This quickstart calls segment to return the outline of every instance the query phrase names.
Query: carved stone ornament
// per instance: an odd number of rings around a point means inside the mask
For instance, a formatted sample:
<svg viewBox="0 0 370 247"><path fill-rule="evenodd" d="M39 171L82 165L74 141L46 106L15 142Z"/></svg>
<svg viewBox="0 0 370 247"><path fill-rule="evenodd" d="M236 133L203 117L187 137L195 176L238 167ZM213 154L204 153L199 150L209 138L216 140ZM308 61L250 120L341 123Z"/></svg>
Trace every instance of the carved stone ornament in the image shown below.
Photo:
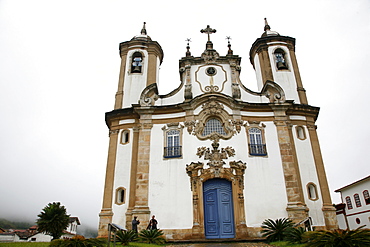
<svg viewBox="0 0 370 247"><path fill-rule="evenodd" d="M231 147L222 148L221 150L218 149L219 145L219 143L215 141L212 144L213 150L208 149L210 148L202 147L198 147L198 149L196 154L200 159L203 155L205 160L209 160L210 161L206 164L212 167L221 167L226 163L222 160L235 155L235 150Z"/></svg>
<svg viewBox="0 0 370 247"><path fill-rule="evenodd" d="M158 92L157 85L158 84L154 83L146 87L142 92L140 97L139 104L142 106L152 106L154 105L156 100L158 100L159 97Z"/></svg>
<svg viewBox="0 0 370 247"><path fill-rule="evenodd" d="M285 98L285 94L282 88L276 83L272 81L268 80L265 84L261 91L261 93L267 97L269 99L270 103L284 103L286 99Z"/></svg>

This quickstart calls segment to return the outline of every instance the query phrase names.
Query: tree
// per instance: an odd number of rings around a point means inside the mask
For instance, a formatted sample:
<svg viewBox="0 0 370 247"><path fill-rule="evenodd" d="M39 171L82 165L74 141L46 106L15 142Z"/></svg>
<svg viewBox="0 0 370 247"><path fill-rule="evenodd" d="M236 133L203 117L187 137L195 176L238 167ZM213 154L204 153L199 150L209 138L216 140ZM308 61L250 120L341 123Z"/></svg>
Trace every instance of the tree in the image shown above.
<svg viewBox="0 0 370 247"><path fill-rule="evenodd" d="M262 224L262 228L261 232L263 237L266 237L268 242L279 241L283 240L286 236L287 232L287 230L293 227L293 223L291 219L287 218L282 218L274 221L275 220L269 219L265 220Z"/></svg>
<svg viewBox="0 0 370 247"><path fill-rule="evenodd" d="M52 236L52 240L59 239L62 235L64 230L68 227L69 223L69 219L70 215L67 215L66 208L59 203L61 202L52 202L54 203L49 203L42 211L38 216L37 223L39 232L44 232Z"/></svg>

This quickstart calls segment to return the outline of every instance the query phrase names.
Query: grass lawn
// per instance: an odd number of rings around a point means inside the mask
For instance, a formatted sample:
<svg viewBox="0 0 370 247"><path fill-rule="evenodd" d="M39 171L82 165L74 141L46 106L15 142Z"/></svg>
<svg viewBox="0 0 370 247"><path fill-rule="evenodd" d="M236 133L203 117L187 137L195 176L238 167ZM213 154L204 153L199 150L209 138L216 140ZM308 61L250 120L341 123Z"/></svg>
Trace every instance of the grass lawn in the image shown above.
<svg viewBox="0 0 370 247"><path fill-rule="evenodd" d="M289 244L288 242L282 241L278 241L280 242L274 242L268 243L275 246L284 247L302 247L305 245L303 244Z"/></svg>

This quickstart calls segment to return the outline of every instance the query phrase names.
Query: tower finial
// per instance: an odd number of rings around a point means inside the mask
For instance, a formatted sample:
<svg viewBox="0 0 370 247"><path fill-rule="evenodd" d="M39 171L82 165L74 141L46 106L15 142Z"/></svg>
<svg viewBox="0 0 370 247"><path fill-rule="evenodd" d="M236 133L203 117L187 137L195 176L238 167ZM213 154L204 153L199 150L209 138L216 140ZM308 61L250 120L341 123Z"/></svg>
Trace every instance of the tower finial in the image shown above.
<svg viewBox="0 0 370 247"><path fill-rule="evenodd" d="M146 22L143 23L143 28L141 30L141 35L147 35L146 26Z"/></svg>
<svg viewBox="0 0 370 247"><path fill-rule="evenodd" d="M216 29L214 29L210 28L210 24L209 26L208 24L206 28L201 30L200 32L203 33L207 33L208 37L208 41L210 41L210 35L211 33L215 33L216 31Z"/></svg>
<svg viewBox="0 0 370 247"><path fill-rule="evenodd" d="M228 41L228 46L229 50L228 48L228 54L226 55L233 55L233 50L231 50L231 42L230 44L231 37L230 36L226 36L226 38Z"/></svg>
<svg viewBox="0 0 370 247"><path fill-rule="evenodd" d="M265 23L264 30L264 31L269 30L271 29L267 21L267 18L264 18Z"/></svg>
<svg viewBox="0 0 370 247"><path fill-rule="evenodd" d="M191 55L189 42L191 42L191 40L192 39L188 38L184 41L187 41L187 45L186 50L187 48L186 57L190 57Z"/></svg>

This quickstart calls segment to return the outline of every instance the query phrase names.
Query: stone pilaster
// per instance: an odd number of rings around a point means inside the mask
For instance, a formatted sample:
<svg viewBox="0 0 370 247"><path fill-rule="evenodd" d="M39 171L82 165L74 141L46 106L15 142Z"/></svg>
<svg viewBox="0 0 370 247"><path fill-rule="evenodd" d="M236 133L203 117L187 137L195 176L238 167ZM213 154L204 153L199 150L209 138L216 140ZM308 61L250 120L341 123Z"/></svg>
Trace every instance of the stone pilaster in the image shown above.
<svg viewBox="0 0 370 247"><path fill-rule="evenodd" d="M295 150L294 143L292 140L292 129L289 122L286 114L287 106L283 106L273 106L275 117L275 123L277 131L280 150L285 182L288 203L287 207L288 217L297 222L302 220L308 216L308 209L304 203L304 199L301 180L300 175L298 163Z"/></svg>
<svg viewBox="0 0 370 247"><path fill-rule="evenodd" d="M315 163L316 170L320 186L320 190L322 197L323 205L322 209L324 216L326 228L329 230L338 228L337 218L336 215L336 211L332 204L329 187L327 181L326 174L324 166L320 147L316 130L317 126L312 124L311 125L307 125L313 154Z"/></svg>
<svg viewBox="0 0 370 247"><path fill-rule="evenodd" d="M109 137L110 137L108 154L106 172L105 185L104 189L103 202L102 209L99 215L100 218L99 223L99 228L98 237L108 237L108 223L112 222L113 213L112 209L113 199L113 190L114 180L115 168L117 148L119 130L111 130L109 133Z"/></svg>

